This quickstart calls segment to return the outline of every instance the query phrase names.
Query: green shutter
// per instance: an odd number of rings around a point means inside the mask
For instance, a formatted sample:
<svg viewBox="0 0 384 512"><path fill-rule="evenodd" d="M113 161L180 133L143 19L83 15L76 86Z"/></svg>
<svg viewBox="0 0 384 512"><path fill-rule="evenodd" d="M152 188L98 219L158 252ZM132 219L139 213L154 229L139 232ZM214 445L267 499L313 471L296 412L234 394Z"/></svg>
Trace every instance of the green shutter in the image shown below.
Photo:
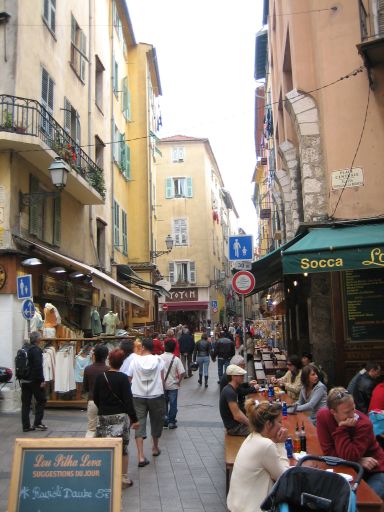
<svg viewBox="0 0 384 512"><path fill-rule="evenodd" d="M119 137L119 142L120 140L119 147L119 164L123 174L125 174L126 162L126 151L125 138L125 134L120 132Z"/></svg>
<svg viewBox="0 0 384 512"><path fill-rule="evenodd" d="M115 200L114 202L114 244L117 248L119 245L119 215L120 209L118 204Z"/></svg>
<svg viewBox="0 0 384 512"><path fill-rule="evenodd" d="M130 150L130 146L127 144L125 144L126 165L125 175L127 179L131 179L131 163Z"/></svg>
<svg viewBox="0 0 384 512"><path fill-rule="evenodd" d="M122 81L122 106L121 106L123 114L126 120L130 120L131 115L130 112L130 92L128 86L128 77L124 77Z"/></svg>
<svg viewBox="0 0 384 512"><path fill-rule="evenodd" d="M187 177L187 190L186 197L191 197L193 196L192 181L192 177Z"/></svg>
<svg viewBox="0 0 384 512"><path fill-rule="evenodd" d="M174 196L174 185L173 178L171 177L167 177L166 179L166 183L165 198L173 198Z"/></svg>
<svg viewBox="0 0 384 512"><path fill-rule="evenodd" d="M53 229L53 244L59 246L60 246L61 238L61 198L62 197L58 196L54 198L53 207L54 216Z"/></svg>
<svg viewBox="0 0 384 512"><path fill-rule="evenodd" d="M32 201L29 208L29 233L41 239L43 238L43 218L44 206L43 201ZM39 181L34 175L30 175L30 194L40 192Z"/></svg>

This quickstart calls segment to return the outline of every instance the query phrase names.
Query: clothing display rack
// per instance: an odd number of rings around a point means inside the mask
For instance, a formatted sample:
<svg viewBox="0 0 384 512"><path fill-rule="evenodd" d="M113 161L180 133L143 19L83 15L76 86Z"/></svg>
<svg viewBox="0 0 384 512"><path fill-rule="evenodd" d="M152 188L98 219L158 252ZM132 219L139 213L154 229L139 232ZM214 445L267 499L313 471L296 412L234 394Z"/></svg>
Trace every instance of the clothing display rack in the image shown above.
<svg viewBox="0 0 384 512"><path fill-rule="evenodd" d="M134 340L135 336L125 336L106 335L102 336L89 338L44 338L43 359L44 376L46 381L47 407L78 408L87 408L87 397L83 392L83 376L85 367L92 363L92 355L93 349L96 345L101 343L107 345L110 350L118 347L121 341L126 340Z"/></svg>

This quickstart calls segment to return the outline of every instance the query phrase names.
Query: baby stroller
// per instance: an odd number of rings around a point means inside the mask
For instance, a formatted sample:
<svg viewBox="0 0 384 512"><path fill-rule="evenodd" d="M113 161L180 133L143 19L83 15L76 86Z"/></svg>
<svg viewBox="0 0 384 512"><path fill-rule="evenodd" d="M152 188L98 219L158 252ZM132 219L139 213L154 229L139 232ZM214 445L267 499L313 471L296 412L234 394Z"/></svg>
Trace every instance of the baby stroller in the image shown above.
<svg viewBox="0 0 384 512"><path fill-rule="evenodd" d="M363 475L363 467L359 464L334 457L309 455L302 458L295 467L292 467L285 472L274 485L270 493L261 505L261 510L272 512L304 512L317 511L350 512L356 512L356 490ZM351 486L346 479L339 474L301 465L308 460L324 462L329 466L338 466L342 465L352 467L358 473L354 482Z"/></svg>

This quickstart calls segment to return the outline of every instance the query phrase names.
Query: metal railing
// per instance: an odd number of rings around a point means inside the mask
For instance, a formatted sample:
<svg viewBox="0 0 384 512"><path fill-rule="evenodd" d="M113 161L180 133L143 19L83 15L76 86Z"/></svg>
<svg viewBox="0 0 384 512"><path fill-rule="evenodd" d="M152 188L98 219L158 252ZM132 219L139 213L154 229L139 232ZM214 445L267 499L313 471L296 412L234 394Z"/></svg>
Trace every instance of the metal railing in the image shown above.
<svg viewBox="0 0 384 512"><path fill-rule="evenodd" d="M10 132L38 137L70 165L72 169L80 175L105 199L105 186L103 169L97 166L70 135L54 118L45 107L35 100L31 99L7 95L0 95L0 131Z"/></svg>

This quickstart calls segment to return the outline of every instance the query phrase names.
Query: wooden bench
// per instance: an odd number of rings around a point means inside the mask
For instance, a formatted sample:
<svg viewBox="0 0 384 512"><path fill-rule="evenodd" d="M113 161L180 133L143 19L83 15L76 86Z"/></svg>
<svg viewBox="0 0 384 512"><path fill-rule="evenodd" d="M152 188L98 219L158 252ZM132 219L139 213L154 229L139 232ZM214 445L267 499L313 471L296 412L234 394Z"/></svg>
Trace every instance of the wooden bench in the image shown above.
<svg viewBox="0 0 384 512"><path fill-rule="evenodd" d="M240 436L231 436L225 433L224 445L225 453L226 475L226 494L228 494L230 481L234 462L241 445L246 437Z"/></svg>
<svg viewBox="0 0 384 512"><path fill-rule="evenodd" d="M255 370L263 370L263 365L261 361L255 361L254 366L255 366Z"/></svg>
<svg viewBox="0 0 384 512"><path fill-rule="evenodd" d="M266 375L264 371L265 370L256 370L256 379L259 381L265 381L266 379Z"/></svg>

